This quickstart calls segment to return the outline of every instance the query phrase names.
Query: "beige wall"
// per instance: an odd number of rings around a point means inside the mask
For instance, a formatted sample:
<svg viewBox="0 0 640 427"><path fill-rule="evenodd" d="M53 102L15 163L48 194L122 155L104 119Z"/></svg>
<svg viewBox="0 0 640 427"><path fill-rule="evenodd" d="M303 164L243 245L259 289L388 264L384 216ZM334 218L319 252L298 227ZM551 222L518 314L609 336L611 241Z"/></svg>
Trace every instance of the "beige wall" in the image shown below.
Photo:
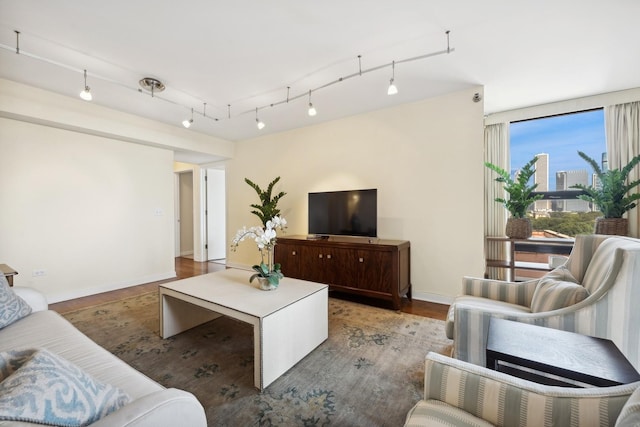
<svg viewBox="0 0 640 427"><path fill-rule="evenodd" d="M235 157L227 164L228 232L229 243L239 227L259 224L258 218L251 214L249 204L259 202L256 193L243 181L246 176L264 187L279 174L281 180L277 189L288 193L279 205L289 223L288 234L307 234L307 192L371 188L378 188L378 237L410 240L412 247L412 281L416 298L447 302L459 292L462 275L483 275L483 105L472 101L473 93L483 91L480 86L461 92L282 133L236 143ZM255 245L245 240L237 252L228 252L228 265L246 267L259 261Z"/></svg>
<svg viewBox="0 0 640 427"><path fill-rule="evenodd" d="M15 285L31 286L43 292L51 302L175 276L173 253L173 155L171 151L13 120L0 118L0 193L2 197L2 213L0 217L0 261L10 265L20 273L15 279ZM43 276L33 276L37 270L44 271Z"/></svg>
<svg viewBox="0 0 640 427"><path fill-rule="evenodd" d="M257 218L249 213L249 205L258 201L255 192L242 181L246 176L265 186L277 175L283 176L279 189L289 192L280 205L290 224L289 234L307 234L307 192L377 187L379 192L379 237L405 239L412 241L412 280L417 298L446 302L459 291L462 274L482 275L482 180L472 178L482 176L483 106L470 100L479 87L444 96L233 144L128 115L0 79L0 159L0 187L4 207L0 219L0 260L19 270L15 284L33 286L43 291L52 302L156 280L174 275L174 171L190 170L194 171L194 229L203 230L200 194L202 174L200 166L173 163L173 150L203 151L219 158L237 157L227 161L227 236L229 243L239 226L258 224ZM255 247L246 241L236 253L228 252L229 265L247 267L257 261ZM196 232L194 239L196 259L202 259L202 237ZM44 276L33 277L33 271L44 270Z"/></svg>

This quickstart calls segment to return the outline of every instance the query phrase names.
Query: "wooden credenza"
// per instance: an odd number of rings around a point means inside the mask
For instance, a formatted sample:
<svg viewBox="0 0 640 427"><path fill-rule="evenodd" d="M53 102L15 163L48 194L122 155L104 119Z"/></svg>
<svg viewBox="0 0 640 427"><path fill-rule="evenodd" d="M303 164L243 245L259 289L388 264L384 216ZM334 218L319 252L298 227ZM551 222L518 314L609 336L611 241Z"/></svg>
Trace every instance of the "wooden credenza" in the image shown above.
<svg viewBox="0 0 640 427"><path fill-rule="evenodd" d="M358 238L348 238L332 237L328 239L310 239L306 236L278 237L275 249L275 262L280 263L284 276L328 284L330 289L391 301L394 309L400 309L401 298L406 295L410 300L411 296L410 269L410 241Z"/></svg>

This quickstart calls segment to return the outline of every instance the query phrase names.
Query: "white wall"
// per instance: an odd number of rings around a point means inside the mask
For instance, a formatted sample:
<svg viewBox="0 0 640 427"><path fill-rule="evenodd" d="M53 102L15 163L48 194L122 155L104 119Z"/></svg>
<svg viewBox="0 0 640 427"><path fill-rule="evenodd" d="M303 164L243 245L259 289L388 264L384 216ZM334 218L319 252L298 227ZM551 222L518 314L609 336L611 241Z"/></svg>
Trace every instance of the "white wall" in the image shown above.
<svg viewBox="0 0 640 427"><path fill-rule="evenodd" d="M243 181L246 176L264 188L275 176L282 176L276 190L288 192L279 205L289 224L288 234L307 234L307 192L373 188L378 188L378 235L382 238L411 240L411 275L414 297L447 303L459 292L463 275L482 275L484 270L483 249L483 105L472 101L473 93L482 92L481 86L461 92L282 133L238 142L234 158L227 163L228 241L232 240L237 229L245 225L259 225L259 219L251 214L249 204L259 202L255 191ZM238 251L227 253L228 265L248 267L260 260L253 242L244 241Z"/></svg>
<svg viewBox="0 0 640 427"><path fill-rule="evenodd" d="M9 264L19 272L15 285L32 286L44 292L51 303L175 276L174 257L174 151L184 155L199 153L210 159L226 159L233 155L234 146L232 142L116 111L91 103L6 80L0 79L0 193L3 202L0 212L0 262ZM194 174L194 190L198 191L200 175ZM33 277L35 270L45 271L44 275ZM201 221L197 213L193 221Z"/></svg>
<svg viewBox="0 0 640 427"><path fill-rule="evenodd" d="M173 155L171 151L8 119L0 118L0 193L3 201L0 219L0 259L18 271L15 281L16 286L31 286L41 291L53 302L175 276L173 249ZM44 270L44 275L33 277L35 270Z"/></svg>

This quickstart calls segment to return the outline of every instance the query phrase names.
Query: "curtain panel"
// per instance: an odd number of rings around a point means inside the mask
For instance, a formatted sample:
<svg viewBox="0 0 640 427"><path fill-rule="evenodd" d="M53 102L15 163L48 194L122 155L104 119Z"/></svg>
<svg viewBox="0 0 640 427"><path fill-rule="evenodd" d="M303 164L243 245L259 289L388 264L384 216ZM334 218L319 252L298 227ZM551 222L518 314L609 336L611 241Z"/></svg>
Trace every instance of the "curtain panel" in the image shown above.
<svg viewBox="0 0 640 427"><path fill-rule="evenodd" d="M507 218L507 210L499 203L494 201L496 197L505 197L503 186L495 181L495 173L486 167L484 177L485 199L484 207L485 231L485 236L504 236ZM510 166L509 155L509 123L498 123L485 126L484 141L484 160L502 168L508 170ZM490 244L485 241L485 259L505 259L507 253L506 244L498 242L491 242ZM489 278L504 280L506 276L506 270L499 268L489 268L486 273Z"/></svg>
<svg viewBox="0 0 640 427"><path fill-rule="evenodd" d="M626 165L632 158L640 154L640 101L636 101L628 103L613 105L605 107L605 129L609 168L616 169L620 169ZM639 237L640 223L639 206L627 212L627 217L629 221L629 235L633 237ZM636 167L631 172L629 176L629 182L640 179L640 168ZM637 186L631 193L638 193L639 190Z"/></svg>

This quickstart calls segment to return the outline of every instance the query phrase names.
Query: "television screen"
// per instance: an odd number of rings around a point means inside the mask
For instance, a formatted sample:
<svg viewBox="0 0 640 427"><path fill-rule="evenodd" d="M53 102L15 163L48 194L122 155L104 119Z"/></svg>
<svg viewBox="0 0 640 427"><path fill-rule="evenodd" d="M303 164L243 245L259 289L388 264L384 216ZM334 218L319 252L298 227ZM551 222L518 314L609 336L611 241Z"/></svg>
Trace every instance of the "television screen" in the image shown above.
<svg viewBox="0 0 640 427"><path fill-rule="evenodd" d="M309 234L322 235L337 235L354 236L377 237L377 189L308 193L309 222Z"/></svg>

